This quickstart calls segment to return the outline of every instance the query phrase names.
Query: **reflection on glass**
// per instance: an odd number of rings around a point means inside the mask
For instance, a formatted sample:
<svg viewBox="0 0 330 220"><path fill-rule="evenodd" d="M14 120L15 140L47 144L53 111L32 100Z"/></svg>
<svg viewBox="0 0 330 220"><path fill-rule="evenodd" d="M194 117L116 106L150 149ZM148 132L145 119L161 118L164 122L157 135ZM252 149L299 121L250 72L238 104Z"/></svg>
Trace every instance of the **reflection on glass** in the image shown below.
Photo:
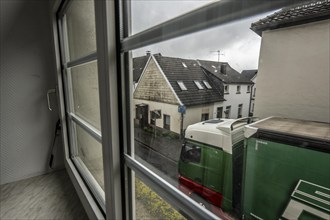
<svg viewBox="0 0 330 220"><path fill-rule="evenodd" d="M85 165L96 180L102 188L103 190L104 188L104 183L103 166L102 149L102 145L85 131L77 125L76 126L77 143L78 151L78 157L83 161Z"/></svg>
<svg viewBox="0 0 330 220"><path fill-rule="evenodd" d="M216 0L197 0L199 1L194 0L176 1L172 0L166 1L161 1L139 0L132 0L132 8L131 12L132 16L132 29L133 27L132 33L134 34L161 23L183 14L215 1Z"/></svg>
<svg viewBox="0 0 330 220"><path fill-rule="evenodd" d="M83 0L85 1L77 0L73 0L66 13L67 31L68 36L69 50L70 60L74 60L78 58L82 57L96 51L96 40L95 27L95 23L94 0Z"/></svg>
<svg viewBox="0 0 330 220"><path fill-rule="evenodd" d="M73 95L73 100L74 106L73 110L75 114L92 124L95 127L100 130L100 120L99 97L98 83L97 66L97 62L95 61L86 64L71 68L72 89Z"/></svg>
<svg viewBox="0 0 330 220"><path fill-rule="evenodd" d="M182 220L187 219L164 200L155 192L151 189L138 178L136 176L135 181L135 194L136 202L135 200L136 210L136 219L169 219Z"/></svg>

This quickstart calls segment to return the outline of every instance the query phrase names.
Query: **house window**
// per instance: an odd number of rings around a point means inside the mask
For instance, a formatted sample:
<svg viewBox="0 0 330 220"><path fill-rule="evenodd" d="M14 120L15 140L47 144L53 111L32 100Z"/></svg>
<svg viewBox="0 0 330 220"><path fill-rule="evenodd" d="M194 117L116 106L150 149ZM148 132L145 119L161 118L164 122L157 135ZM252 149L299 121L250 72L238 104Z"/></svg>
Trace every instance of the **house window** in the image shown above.
<svg viewBox="0 0 330 220"><path fill-rule="evenodd" d="M201 121L205 121L209 119L209 113L203 113L201 116Z"/></svg>
<svg viewBox="0 0 330 220"><path fill-rule="evenodd" d="M254 88L253 95L254 98L256 94L256 88Z"/></svg>
<svg viewBox="0 0 330 220"><path fill-rule="evenodd" d="M186 68L187 68L187 66L183 61L182 63L183 67Z"/></svg>
<svg viewBox="0 0 330 220"><path fill-rule="evenodd" d="M225 94L229 94L229 85L225 85L224 88L224 92Z"/></svg>
<svg viewBox="0 0 330 220"><path fill-rule="evenodd" d="M242 116L242 114L243 104L239 104L238 107L238 111L237 118L241 118Z"/></svg>
<svg viewBox="0 0 330 220"><path fill-rule="evenodd" d="M241 86L239 84L237 87L237 92L235 93L240 94L241 90Z"/></svg>
<svg viewBox="0 0 330 220"><path fill-rule="evenodd" d="M254 111L254 103L252 103L251 112L252 114Z"/></svg>
<svg viewBox="0 0 330 220"><path fill-rule="evenodd" d="M203 82L207 89L212 89L212 88L208 81L204 80Z"/></svg>
<svg viewBox="0 0 330 220"><path fill-rule="evenodd" d="M164 113L163 117L164 115L163 122L163 128L169 130L170 130L170 115L165 115Z"/></svg>
<svg viewBox="0 0 330 220"><path fill-rule="evenodd" d="M182 91L188 90L187 89L185 85L184 85L183 81L177 81L177 83Z"/></svg>
<svg viewBox="0 0 330 220"><path fill-rule="evenodd" d="M251 87L249 84L247 87L247 93L250 93Z"/></svg>
<svg viewBox="0 0 330 220"><path fill-rule="evenodd" d="M200 90L204 89L200 82L196 80L194 82L195 84L198 88Z"/></svg>
<svg viewBox="0 0 330 220"><path fill-rule="evenodd" d="M224 110L225 116L225 118L230 118L231 110L231 106L227 106L225 112Z"/></svg>
<svg viewBox="0 0 330 220"><path fill-rule="evenodd" d="M218 107L217 109L217 113L216 118L222 118L223 111L223 107Z"/></svg>

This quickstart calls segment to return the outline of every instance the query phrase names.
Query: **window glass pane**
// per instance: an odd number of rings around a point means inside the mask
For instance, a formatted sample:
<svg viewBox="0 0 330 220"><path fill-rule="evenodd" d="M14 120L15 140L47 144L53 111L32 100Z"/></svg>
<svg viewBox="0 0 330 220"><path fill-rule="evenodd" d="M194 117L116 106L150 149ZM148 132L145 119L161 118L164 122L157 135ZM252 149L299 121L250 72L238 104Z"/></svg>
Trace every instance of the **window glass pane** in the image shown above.
<svg viewBox="0 0 330 220"><path fill-rule="evenodd" d="M67 32L70 60L74 60L78 58L82 57L96 51L96 40L95 27L95 23L94 0L73 0L68 9L66 13Z"/></svg>
<svg viewBox="0 0 330 220"><path fill-rule="evenodd" d="M220 123L230 123L230 120L237 119L238 104L242 103L249 107L250 94L244 93L244 97L236 97L236 93L237 85L251 85L250 81L242 82L241 72L243 68L252 69L257 67L260 42L260 37L249 29L252 22L260 18L255 17L233 24L215 28L141 48L133 51L134 80L131 84L136 85L133 95L133 100L134 136L135 158L144 165L174 186L217 215L222 218L237 217L233 207L238 205L240 193L238 192L233 204L233 187L239 187L240 179L232 184L232 146L222 146L226 141L221 139L220 130L216 126L225 126ZM204 121L217 118L229 118L212 124ZM197 142L192 144L197 149L187 148L185 144L192 140ZM161 118L153 117L153 111L161 110ZM214 126L214 136L210 133L202 130ZM224 90L225 86L233 91L225 97ZM249 116L248 110L242 109L241 117ZM234 138L230 132L224 139L229 140ZM225 53L215 53L219 48ZM191 132L195 125L197 132ZM242 142L242 133L238 136ZM241 99L245 101L237 103ZM228 149L225 153L223 148Z"/></svg>
<svg viewBox="0 0 330 220"><path fill-rule="evenodd" d="M196 1L192 0L178 1L172 0L164 1L142 0L132 0L132 33L134 34L161 23L195 9L210 3L215 0L200 0Z"/></svg>
<svg viewBox="0 0 330 220"><path fill-rule="evenodd" d="M77 125L75 126L76 130L77 150L77 154L78 158L80 158L98 183L104 191L104 182L103 167L102 146L98 141L91 136L83 129Z"/></svg>
<svg viewBox="0 0 330 220"><path fill-rule="evenodd" d="M136 201L135 199L136 211L136 219L169 219L182 220L186 219L182 214L160 197L160 196L137 177L135 179L135 195Z"/></svg>
<svg viewBox="0 0 330 220"><path fill-rule="evenodd" d="M73 93L73 112L91 124L96 128L100 130L100 116L99 97L98 80L97 63L98 62L94 61L89 63L75 67L71 68L72 91Z"/></svg>

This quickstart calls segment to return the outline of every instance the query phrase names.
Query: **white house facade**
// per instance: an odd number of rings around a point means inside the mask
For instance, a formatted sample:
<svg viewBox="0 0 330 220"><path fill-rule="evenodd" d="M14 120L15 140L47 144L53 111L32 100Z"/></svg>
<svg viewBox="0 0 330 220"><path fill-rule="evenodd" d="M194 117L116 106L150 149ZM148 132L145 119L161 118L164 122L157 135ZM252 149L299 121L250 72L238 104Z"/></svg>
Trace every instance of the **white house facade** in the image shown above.
<svg viewBox="0 0 330 220"><path fill-rule="evenodd" d="M315 3L302 5L301 7L292 8L288 14L288 10L283 10L257 22L252 25L251 29L260 35L262 34L262 39L260 53L258 75L258 89L256 93L255 108L255 115L264 118L272 115L293 118L325 122L330 122L330 67L329 63L330 59L330 15L329 10L318 11L323 8L321 4L329 4L328 0Z"/></svg>

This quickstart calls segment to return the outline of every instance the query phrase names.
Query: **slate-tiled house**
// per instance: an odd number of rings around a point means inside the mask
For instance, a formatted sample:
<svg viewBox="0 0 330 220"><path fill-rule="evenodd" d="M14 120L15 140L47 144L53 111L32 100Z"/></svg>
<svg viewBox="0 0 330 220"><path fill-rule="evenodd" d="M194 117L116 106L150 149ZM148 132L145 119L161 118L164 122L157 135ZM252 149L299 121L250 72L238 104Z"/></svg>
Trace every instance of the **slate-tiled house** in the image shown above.
<svg viewBox="0 0 330 220"><path fill-rule="evenodd" d="M249 70L244 70L240 73L253 83L250 88L251 93L250 94L249 112L249 116L253 116L254 114L255 96L257 88L257 76L258 70L256 69L253 69Z"/></svg>
<svg viewBox="0 0 330 220"><path fill-rule="evenodd" d="M254 114L263 118L272 115L317 121L330 122L330 68L329 62L330 58L330 0L322 0L304 3L293 7L285 8L258 21L252 24L251 28L254 32L262 37L258 71L258 89L256 95Z"/></svg>
<svg viewBox="0 0 330 220"><path fill-rule="evenodd" d="M226 68L226 72L218 72L212 69L214 65L219 65L219 63L207 61L167 57L160 54L151 55L147 55L148 59L146 66L140 76L133 97L136 108L135 111L136 119L140 124L145 125L149 123L179 133L189 125L201 121L217 117L226 117L237 118L239 105L241 104L246 106L246 113L243 113L241 106L241 116L248 116L248 111L249 95L247 95L247 85L252 85L252 82L244 77L239 73L230 67L228 63L220 63L222 68ZM237 84L241 87L243 95L247 97L245 102L234 99L228 99L225 97L237 96L241 95L237 92ZM225 115L227 106L232 107L237 112L230 114L230 111ZM224 93L225 86L230 88ZM141 67L138 68L134 66L134 70L140 70ZM184 114L180 113L184 110ZM143 59L139 58L140 62Z"/></svg>
<svg viewBox="0 0 330 220"><path fill-rule="evenodd" d="M220 62L220 63L212 61L198 60L202 68L209 77L213 79L220 79L221 87L224 91L224 99L227 100L223 103L216 103L214 107L215 117L220 118L233 118L248 117L249 113L250 94L253 83L247 75L241 74L231 67L228 63L224 62Z"/></svg>

